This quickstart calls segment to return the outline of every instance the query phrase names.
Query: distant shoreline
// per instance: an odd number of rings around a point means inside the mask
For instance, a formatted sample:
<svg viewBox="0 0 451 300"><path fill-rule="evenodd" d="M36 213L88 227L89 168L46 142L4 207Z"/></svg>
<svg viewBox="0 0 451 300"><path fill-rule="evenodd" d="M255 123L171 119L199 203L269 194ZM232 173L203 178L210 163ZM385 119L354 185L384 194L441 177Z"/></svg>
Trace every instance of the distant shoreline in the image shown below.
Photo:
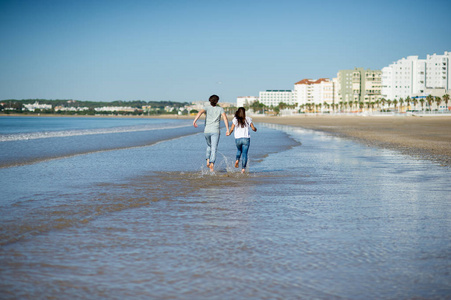
<svg viewBox="0 0 451 300"><path fill-rule="evenodd" d="M194 116L178 115L173 115L169 114L165 115L71 115L49 114L19 114L16 113L12 114L0 114L0 117L52 117L87 118L147 118L170 119L194 119Z"/></svg>
<svg viewBox="0 0 451 300"><path fill-rule="evenodd" d="M426 116L422 117L410 116L387 116L381 117L377 116L333 115L300 115L279 117L269 116L252 116L254 123L268 123L299 127L328 133L352 139L365 144L399 151L419 158L431 160L446 166L451 166L451 116ZM5 114L0 117L62 117L85 118L114 118L169 119L193 120L195 116L179 115L124 116L104 116L43 114L41 115ZM228 116L230 121L234 116Z"/></svg>

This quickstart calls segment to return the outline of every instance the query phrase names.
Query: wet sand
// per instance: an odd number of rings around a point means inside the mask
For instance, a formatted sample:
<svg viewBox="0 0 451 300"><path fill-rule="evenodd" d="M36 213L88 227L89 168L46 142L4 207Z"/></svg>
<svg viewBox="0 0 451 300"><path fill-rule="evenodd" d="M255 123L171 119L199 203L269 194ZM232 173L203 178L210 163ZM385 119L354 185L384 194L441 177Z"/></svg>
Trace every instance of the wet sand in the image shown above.
<svg viewBox="0 0 451 300"><path fill-rule="evenodd" d="M197 133L167 140L169 135L181 132L177 129L154 130L147 136L161 141L150 146L134 147L146 132L105 134L105 139L92 135L48 139L44 146L36 138L16 144L51 152L65 146L81 154L14 167L0 169L3 214L0 218L0 290L5 297L22 299L59 298L230 299L442 299L450 295L449 272L450 195L449 170L422 160L416 160L393 151L385 151L319 132L281 125L260 126L258 132L252 135L249 173L243 175L232 166L236 149L232 137L220 139L217 173L212 174L204 165L205 144L201 128L194 130L189 120L185 129ZM111 140L126 142L120 150L83 152L84 145L94 145L99 150L109 148ZM3 152L15 152L13 147Z"/></svg>
<svg viewBox="0 0 451 300"><path fill-rule="evenodd" d="M406 154L425 159L436 161L443 165L451 166L451 117L386 116L381 117L367 116L299 116L277 117L261 117L253 116L254 122L270 123L300 127L308 129L323 131L353 139L371 146L383 147L400 151Z"/></svg>

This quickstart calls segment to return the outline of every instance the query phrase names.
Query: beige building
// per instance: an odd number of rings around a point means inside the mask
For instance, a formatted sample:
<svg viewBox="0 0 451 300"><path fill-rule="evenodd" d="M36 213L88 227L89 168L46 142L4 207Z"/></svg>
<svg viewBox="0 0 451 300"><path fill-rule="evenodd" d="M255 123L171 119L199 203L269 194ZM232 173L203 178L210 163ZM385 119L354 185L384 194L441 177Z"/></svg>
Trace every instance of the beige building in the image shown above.
<svg viewBox="0 0 451 300"><path fill-rule="evenodd" d="M382 89L381 76L382 72L379 70L373 70L360 68L356 68L353 70L340 70L337 75L337 88L338 102L351 103L350 107L355 109L359 107L359 103L367 104L381 99L381 87Z"/></svg>

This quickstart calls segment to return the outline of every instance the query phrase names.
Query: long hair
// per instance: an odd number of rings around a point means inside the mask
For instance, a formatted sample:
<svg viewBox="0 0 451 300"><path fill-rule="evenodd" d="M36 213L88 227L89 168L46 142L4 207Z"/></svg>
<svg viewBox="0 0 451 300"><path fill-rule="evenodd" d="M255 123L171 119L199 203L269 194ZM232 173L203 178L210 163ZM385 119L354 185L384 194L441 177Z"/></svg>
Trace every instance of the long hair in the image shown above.
<svg viewBox="0 0 451 300"><path fill-rule="evenodd" d="M209 101L212 106L216 106L219 100L219 97L216 95L212 95L211 97L210 95Z"/></svg>
<svg viewBox="0 0 451 300"><path fill-rule="evenodd" d="M239 107L235 114L235 118L237 119L238 123L239 126L243 128L243 127L247 126L246 117L245 108L243 107Z"/></svg>

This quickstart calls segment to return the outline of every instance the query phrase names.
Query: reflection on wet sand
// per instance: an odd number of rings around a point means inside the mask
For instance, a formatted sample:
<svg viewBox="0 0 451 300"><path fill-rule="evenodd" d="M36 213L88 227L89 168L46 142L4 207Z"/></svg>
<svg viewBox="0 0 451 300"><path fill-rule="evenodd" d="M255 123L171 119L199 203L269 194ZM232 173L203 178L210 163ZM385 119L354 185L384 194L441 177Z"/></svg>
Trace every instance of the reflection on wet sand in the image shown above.
<svg viewBox="0 0 451 300"><path fill-rule="evenodd" d="M132 166L127 178L86 183L84 187L71 193L56 190L34 195L34 200L24 197L8 210L10 217L2 217L0 288L13 298L34 298L38 295L66 298L194 298L198 299L279 298L351 299L420 298L445 298L450 294L449 281L450 189L447 183L448 171L441 167L388 150L372 148L308 130L278 127L261 129L268 139L255 139L252 165L249 173L242 174L231 166L227 153L233 153L234 144L221 146L224 157L213 175L203 165L200 169L155 171L148 168L164 166L189 142L197 138L192 136L146 148L130 149L128 153L148 160ZM270 143L282 144L279 151L257 151ZM124 156L112 153L97 154L109 162ZM198 159L199 152L184 152L186 161ZM120 170L128 165L116 163L111 170ZM89 162L95 169L98 158Z"/></svg>

